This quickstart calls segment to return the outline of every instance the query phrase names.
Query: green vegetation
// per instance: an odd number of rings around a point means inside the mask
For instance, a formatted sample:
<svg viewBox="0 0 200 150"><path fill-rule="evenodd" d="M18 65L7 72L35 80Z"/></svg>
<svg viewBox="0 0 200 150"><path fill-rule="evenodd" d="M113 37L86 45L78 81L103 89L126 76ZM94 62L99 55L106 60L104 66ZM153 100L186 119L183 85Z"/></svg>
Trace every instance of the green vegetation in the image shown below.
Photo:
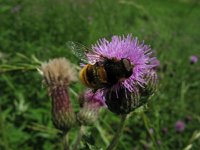
<svg viewBox="0 0 200 150"><path fill-rule="evenodd" d="M199 61L195 64L191 65L188 58L192 55L196 55L200 57L200 31L199 27L200 23L200 3L196 0L129 0L36 0L32 1L20 0L0 0L1 7L0 8L0 150L12 150L20 149L29 150L46 149L50 150L62 148L61 140L58 134L59 131L54 128L51 121L51 103L47 93L46 88L42 86L42 78L36 69L39 64L52 58L61 57L65 57L75 64L79 62L69 51L66 46L67 41L76 41L88 46L94 43L100 38L131 33L139 38L140 41L145 40L145 43L150 44L155 51L161 64L159 71L160 84L158 90L152 98L145 112L138 110L130 115L125 127L117 149L122 150L160 149L173 150L183 149L188 150L198 150L200 146L200 93L200 70ZM85 128L85 132L81 144L82 149L105 149L117 129L120 118L107 110L103 109L100 114L99 121L93 126ZM185 130L180 133L176 132L175 127L175 123L179 120L185 121ZM83 86L77 83L70 88L77 93L83 92ZM75 142L77 127L70 132L69 140L72 144ZM75 109L78 110L78 107L76 95L71 92L71 96Z"/></svg>

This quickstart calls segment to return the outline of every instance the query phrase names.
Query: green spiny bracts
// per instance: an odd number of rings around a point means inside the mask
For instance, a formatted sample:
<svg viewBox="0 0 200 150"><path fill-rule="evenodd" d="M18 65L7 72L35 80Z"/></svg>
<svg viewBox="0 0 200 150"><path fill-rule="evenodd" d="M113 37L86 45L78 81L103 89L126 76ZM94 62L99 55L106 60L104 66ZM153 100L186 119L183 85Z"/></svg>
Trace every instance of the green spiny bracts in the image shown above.
<svg viewBox="0 0 200 150"><path fill-rule="evenodd" d="M76 117L70 102L69 95L67 89L64 87L58 87L53 90L52 90L51 94L52 102L52 120L55 127L63 131L66 131L72 127L76 124Z"/></svg>

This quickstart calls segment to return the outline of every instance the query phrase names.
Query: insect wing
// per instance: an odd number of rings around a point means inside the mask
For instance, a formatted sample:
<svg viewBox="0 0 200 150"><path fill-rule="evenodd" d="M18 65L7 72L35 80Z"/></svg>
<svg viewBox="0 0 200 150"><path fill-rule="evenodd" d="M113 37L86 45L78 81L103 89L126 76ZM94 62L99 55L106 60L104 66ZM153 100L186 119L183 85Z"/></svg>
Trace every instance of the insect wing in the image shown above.
<svg viewBox="0 0 200 150"><path fill-rule="evenodd" d="M84 63L88 63L86 54L89 50L87 47L79 43L71 41L68 41L67 44L67 46L75 56L79 59Z"/></svg>

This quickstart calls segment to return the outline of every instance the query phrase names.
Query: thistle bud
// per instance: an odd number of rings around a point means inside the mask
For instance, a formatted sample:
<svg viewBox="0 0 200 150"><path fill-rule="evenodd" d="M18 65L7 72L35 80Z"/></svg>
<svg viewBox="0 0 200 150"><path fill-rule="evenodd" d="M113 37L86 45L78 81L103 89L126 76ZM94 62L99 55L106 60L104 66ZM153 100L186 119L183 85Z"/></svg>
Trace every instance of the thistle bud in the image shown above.
<svg viewBox="0 0 200 150"><path fill-rule="evenodd" d="M118 91L110 89L107 90L105 96L106 101L105 102L107 105L109 110L117 114L127 114L134 110L135 109L147 103L149 99L153 94L156 89L157 84L158 80L157 79L157 75L155 71L153 70L151 70L148 74L144 79L145 79L147 83L142 87L138 85L136 89L135 87L135 92L131 92L125 88L121 87Z"/></svg>
<svg viewBox="0 0 200 150"><path fill-rule="evenodd" d="M76 122L76 118L72 106L70 102L70 99L68 91L68 87L70 83L77 80L76 72L72 65L67 59L63 58L58 58L60 59L55 59L51 60L47 63L42 64L41 69L42 72L44 77L44 82L47 86L48 88L48 92L52 99L52 120L55 127L63 131L66 131L70 129Z"/></svg>
<svg viewBox="0 0 200 150"><path fill-rule="evenodd" d="M153 95L157 88L158 84L158 79L157 74L155 70L150 70L150 72L148 74L145 78L145 79L147 82L143 87L139 87L140 97L141 104L142 103L146 103L151 96Z"/></svg>
<svg viewBox="0 0 200 150"><path fill-rule="evenodd" d="M83 105L78 114L77 113L78 122L79 120L80 124L85 125L91 125L96 121L98 117L99 111L100 108L105 105L104 102L103 98L102 97L102 93L97 91L97 92L94 93L92 90L87 90L89 91L86 91L84 95L80 97L80 98L81 103L83 103Z"/></svg>

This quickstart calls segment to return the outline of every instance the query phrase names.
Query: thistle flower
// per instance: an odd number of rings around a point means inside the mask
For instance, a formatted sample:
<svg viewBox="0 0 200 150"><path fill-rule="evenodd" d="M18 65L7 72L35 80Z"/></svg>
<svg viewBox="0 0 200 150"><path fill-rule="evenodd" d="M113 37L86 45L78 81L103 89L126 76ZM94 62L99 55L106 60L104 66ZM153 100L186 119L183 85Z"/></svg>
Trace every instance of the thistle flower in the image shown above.
<svg viewBox="0 0 200 150"><path fill-rule="evenodd" d="M104 38L100 40L96 44L92 46L92 52L87 54L87 56L89 63L93 64L100 61L103 61L102 56L103 56L109 59L116 58L114 59L120 60L124 58L128 59L133 66L132 73L130 77L120 81L111 87L108 88L106 87L103 89L107 105L110 110L118 114L128 113L134 109L138 107L147 100L149 96L153 93L157 84L157 76L156 69L159 65L159 61L154 56L154 54L150 47L150 46L144 44L144 42L140 43L137 38L133 38L129 34L127 37L113 36L110 42Z"/></svg>
<svg viewBox="0 0 200 150"><path fill-rule="evenodd" d="M79 119L80 124L85 125L90 125L94 123L97 119L98 117L99 109L105 105L104 98L103 100L102 93L99 91L95 92L95 93L91 90L87 90L81 98L80 96L81 105L82 107L77 115L78 121Z"/></svg>
<svg viewBox="0 0 200 150"><path fill-rule="evenodd" d="M68 92L68 87L70 83L77 80L76 72L72 65L67 59L63 58L60 58L51 60L47 63L43 63L41 67L41 70L44 77L44 81L48 88L48 92L52 99L52 120L56 128L57 128L61 130L66 131L75 124L76 120L75 114L72 107L70 102L70 98Z"/></svg>
<svg viewBox="0 0 200 150"><path fill-rule="evenodd" d="M179 120L175 123L175 130L178 132L183 132L185 129L185 123L183 121Z"/></svg>
<svg viewBox="0 0 200 150"><path fill-rule="evenodd" d="M137 91L135 87L135 85L139 85L141 86L147 82L148 81L145 81L144 77L149 75L151 70L158 66L158 62L156 58L152 56L153 54L149 46L145 45L144 46L144 42L140 44L139 43L137 38L133 39L131 35L126 36L128 37L113 36L110 42L105 39L101 39L97 44L92 46L93 53L87 55L88 57L89 62L92 63L100 61L102 59L101 55L102 56L112 59L113 58L119 59L126 58L130 60L130 61L134 66L132 74L129 78L123 81L118 83L116 86L121 87L121 86L126 88L127 89L131 92L135 92Z"/></svg>
<svg viewBox="0 0 200 150"><path fill-rule="evenodd" d="M198 61L198 57L194 55L190 56L190 63L193 64L197 63Z"/></svg>

